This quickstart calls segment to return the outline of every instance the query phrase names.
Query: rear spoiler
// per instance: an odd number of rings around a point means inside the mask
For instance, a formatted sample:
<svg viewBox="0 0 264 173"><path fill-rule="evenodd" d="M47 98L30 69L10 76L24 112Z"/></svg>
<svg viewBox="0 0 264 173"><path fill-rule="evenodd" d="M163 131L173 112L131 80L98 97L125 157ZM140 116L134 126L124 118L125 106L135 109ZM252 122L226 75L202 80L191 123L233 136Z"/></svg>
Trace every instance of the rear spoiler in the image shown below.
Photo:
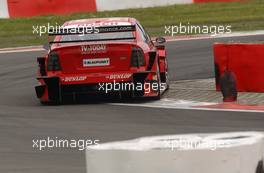
<svg viewBox="0 0 264 173"><path fill-rule="evenodd" d="M49 36L66 35L72 35L89 34L103 33L120 32L129 32L136 31L136 26L134 25L126 25L120 26L121 25L117 26L105 26L97 27L89 26L83 27L69 28L51 29L49 31Z"/></svg>
<svg viewBox="0 0 264 173"><path fill-rule="evenodd" d="M91 26L71 28L67 28L53 29L49 30L49 36L56 36L71 35L75 35L94 34L105 33L124 32L131 32L136 31L136 26L134 25L126 25L120 26L120 25L118 26L107 26L95 27ZM103 41L120 40L124 40L135 39L135 37L130 37L128 38L120 38L106 39L88 40L78 40L60 41L53 41L49 42L50 44L59 43L63 43L82 42Z"/></svg>

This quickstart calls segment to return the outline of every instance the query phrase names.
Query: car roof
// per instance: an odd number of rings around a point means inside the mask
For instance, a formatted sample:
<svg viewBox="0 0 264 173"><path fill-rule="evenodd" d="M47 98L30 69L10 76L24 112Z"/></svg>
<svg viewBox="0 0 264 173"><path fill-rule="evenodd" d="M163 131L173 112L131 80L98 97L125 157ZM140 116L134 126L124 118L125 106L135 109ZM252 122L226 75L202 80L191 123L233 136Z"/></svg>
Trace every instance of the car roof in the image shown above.
<svg viewBox="0 0 264 173"><path fill-rule="evenodd" d="M137 21L135 18L125 17L113 17L111 18L93 18L85 19L75 20L69 21L63 24L63 26L80 25L89 25L91 24L103 26L116 25L134 25L138 22Z"/></svg>

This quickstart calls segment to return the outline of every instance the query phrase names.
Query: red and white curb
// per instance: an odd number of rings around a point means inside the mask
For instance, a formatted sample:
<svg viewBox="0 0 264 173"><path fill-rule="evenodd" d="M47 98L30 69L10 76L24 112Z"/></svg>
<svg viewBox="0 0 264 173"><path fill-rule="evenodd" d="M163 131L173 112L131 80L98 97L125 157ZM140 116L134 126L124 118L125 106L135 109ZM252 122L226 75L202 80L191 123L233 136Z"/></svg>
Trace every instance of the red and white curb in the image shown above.
<svg viewBox="0 0 264 173"><path fill-rule="evenodd" d="M193 172L194 168L196 173L233 173L237 172L242 173L256 173L263 172L264 140L264 134L260 132L235 132L233 133L205 134L172 135L149 137L140 138L127 141L121 141L102 144L89 147L86 150L86 161L87 173L118 173L116 172L129 173L135 172L144 173L188 173Z"/></svg>

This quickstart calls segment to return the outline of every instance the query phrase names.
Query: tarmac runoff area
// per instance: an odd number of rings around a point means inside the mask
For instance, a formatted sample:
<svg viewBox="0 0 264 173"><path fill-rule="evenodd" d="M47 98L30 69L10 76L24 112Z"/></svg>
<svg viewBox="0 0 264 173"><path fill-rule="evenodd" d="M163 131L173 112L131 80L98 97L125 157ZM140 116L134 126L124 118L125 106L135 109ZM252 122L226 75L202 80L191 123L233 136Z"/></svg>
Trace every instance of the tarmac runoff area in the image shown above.
<svg viewBox="0 0 264 173"><path fill-rule="evenodd" d="M134 103L114 103L114 105L138 106L143 107L152 107L172 109L187 109L210 110L221 111L256 112L264 112L264 93L242 92L238 93L238 98L237 102L223 103L223 97L221 92L216 91L215 86L215 81L212 77L211 79L200 79L190 80L172 81L170 84L170 89L164 93L162 99L158 101L148 102L142 104Z"/></svg>

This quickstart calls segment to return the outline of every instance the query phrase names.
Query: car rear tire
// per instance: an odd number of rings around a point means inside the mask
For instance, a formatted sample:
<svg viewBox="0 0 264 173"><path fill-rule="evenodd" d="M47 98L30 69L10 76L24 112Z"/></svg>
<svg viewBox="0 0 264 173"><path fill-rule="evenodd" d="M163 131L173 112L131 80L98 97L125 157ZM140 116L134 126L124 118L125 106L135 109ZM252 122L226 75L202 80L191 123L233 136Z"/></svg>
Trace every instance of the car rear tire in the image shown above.
<svg viewBox="0 0 264 173"><path fill-rule="evenodd" d="M158 91L157 91L158 93L159 94L152 99L156 100L160 100L161 98L161 88L160 90L161 82L161 78L160 71L159 62L157 65L157 73L156 71L157 75L157 79Z"/></svg>
<svg viewBox="0 0 264 173"><path fill-rule="evenodd" d="M41 104L47 106L57 106L63 104L61 102L57 101L40 101Z"/></svg>

